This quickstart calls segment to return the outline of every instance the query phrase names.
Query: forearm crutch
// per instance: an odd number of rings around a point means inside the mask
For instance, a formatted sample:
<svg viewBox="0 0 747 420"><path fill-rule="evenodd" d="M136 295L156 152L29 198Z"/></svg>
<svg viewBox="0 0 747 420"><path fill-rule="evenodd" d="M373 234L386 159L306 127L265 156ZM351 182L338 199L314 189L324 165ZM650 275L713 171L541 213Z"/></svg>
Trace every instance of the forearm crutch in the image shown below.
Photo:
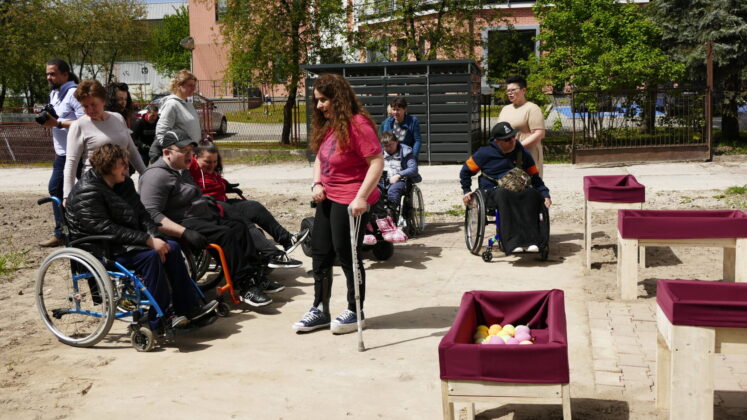
<svg viewBox="0 0 747 420"><path fill-rule="evenodd" d="M357 252L357 245L362 217L360 216L353 217L352 208L348 207L351 247L354 281L354 289L356 309L356 317L358 340L358 351L361 352L365 351L362 335L361 314L360 289L360 284L362 283L362 279Z"/></svg>

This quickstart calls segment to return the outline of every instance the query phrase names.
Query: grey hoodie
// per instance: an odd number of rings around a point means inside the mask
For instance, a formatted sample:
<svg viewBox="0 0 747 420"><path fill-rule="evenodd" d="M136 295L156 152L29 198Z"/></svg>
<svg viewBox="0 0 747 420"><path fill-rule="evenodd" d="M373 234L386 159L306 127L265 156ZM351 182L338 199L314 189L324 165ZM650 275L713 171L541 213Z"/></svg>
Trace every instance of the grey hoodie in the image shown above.
<svg viewBox="0 0 747 420"><path fill-rule="evenodd" d="M160 143L165 133L170 130L176 129L180 129L187 133L191 139L198 143L201 139L201 135L200 118L192 103L189 103L173 94L166 97L161 103L159 111L159 119L156 126L155 135L155 140L152 144L149 153L150 161L153 162L161 156L161 150Z"/></svg>

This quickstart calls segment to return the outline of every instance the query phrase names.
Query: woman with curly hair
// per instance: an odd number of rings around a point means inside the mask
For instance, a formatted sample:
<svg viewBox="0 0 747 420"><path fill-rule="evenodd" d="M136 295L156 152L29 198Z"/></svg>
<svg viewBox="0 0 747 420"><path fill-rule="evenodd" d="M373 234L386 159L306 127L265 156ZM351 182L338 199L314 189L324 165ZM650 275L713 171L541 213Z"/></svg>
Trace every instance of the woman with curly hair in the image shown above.
<svg viewBox="0 0 747 420"><path fill-rule="evenodd" d="M292 328L299 332L311 331L328 326L334 334L342 334L355 331L358 314L364 327L365 319L363 313L356 314L354 286L354 269L361 271L360 297L361 309L365 296L365 275L359 253L358 261L352 261L348 206L354 216L362 216L361 225L366 226L368 216L367 209L379 199L379 192L376 186L383 170L383 157L373 121L356 96L350 85L342 76L335 74L323 74L313 83L313 104L311 149L316 153L312 187L312 199L317 203L312 240L312 258L314 282L314 300L312 308ZM339 258L347 283L347 309L331 321L329 303L331 294L332 268L335 257ZM364 233L360 230L357 240L357 247L361 245Z"/></svg>

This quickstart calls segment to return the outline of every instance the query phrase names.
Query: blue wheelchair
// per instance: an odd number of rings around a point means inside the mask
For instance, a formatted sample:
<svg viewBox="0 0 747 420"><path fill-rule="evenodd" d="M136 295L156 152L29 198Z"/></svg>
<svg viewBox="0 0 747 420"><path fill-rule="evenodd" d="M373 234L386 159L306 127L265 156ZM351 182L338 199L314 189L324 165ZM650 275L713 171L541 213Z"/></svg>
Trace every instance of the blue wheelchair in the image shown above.
<svg viewBox="0 0 747 420"><path fill-rule="evenodd" d="M153 307L159 320L158 333L165 336L173 332L164 318L166 308L160 308L137 274L129 270L109 256L101 260L79 246L94 246L106 250L106 245L113 237L103 235L91 236L69 241L67 227L63 222L63 236L67 247L55 251L45 258L36 274L35 285L35 298L38 310L45 325L61 342L74 347L90 347L100 342L110 330L115 320L128 322L128 331L132 345L137 351L146 352L153 349L157 341L156 335L149 327L148 310ZM37 201L39 205L51 202L60 207L62 202L57 197L46 197ZM199 298L204 302L206 297L195 284Z"/></svg>

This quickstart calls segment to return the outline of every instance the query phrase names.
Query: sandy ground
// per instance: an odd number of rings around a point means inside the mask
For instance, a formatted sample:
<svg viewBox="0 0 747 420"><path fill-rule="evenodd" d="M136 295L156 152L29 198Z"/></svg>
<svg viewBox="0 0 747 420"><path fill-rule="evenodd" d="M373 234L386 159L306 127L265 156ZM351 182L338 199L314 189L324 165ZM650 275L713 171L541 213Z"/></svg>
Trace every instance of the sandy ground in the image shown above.
<svg viewBox="0 0 747 420"><path fill-rule="evenodd" d="M368 286L366 306L368 329L363 333L367 351L356 352L356 335L334 336L325 330L298 336L289 327L312 305L313 279L306 273L311 263L299 250L293 255L305 262L303 268L273 271L272 278L287 285L270 306L257 311L243 305L232 308L232 315L188 336L178 337L148 354L132 350L123 323L116 323L108 337L92 349L71 348L56 341L42 324L32 300L35 270L50 251L34 245L48 237L52 228L50 208L34 204L44 194L49 168L0 169L0 250L22 252L26 255L22 269L0 279L0 418L131 418L134 413L143 418L254 418L258 419L357 418L433 419L442 416L437 345L450 326L464 290L534 290L556 288L565 290L574 419L641 419L666 417L666 412L657 412L650 400L608 393L594 382L588 311L589 304L619 300L615 279L614 212L595 213L593 267L589 273L582 269L583 196L581 187L583 175L633 173L647 188L647 208L727 208L735 204L727 198L713 198L729 185L747 185L747 159L741 157L713 163L680 163L584 168L567 165L547 165L544 170L553 198L550 260L541 263L534 255L499 257L489 264L469 254L464 245L457 166L422 167L428 226L423 235L395 248L395 255L385 263L367 259ZM229 166L225 177L241 183L247 195L266 204L289 230L297 229L302 218L312 214L307 202L311 168L303 163L268 167ZM721 279L720 249L651 248L646 251L649 267L641 271L641 294L650 302L655 278ZM478 418L560 419L560 407L511 404L501 408L478 404ZM336 270L332 301L333 313L344 309L344 281ZM747 409L716 408L720 418L746 418Z"/></svg>

